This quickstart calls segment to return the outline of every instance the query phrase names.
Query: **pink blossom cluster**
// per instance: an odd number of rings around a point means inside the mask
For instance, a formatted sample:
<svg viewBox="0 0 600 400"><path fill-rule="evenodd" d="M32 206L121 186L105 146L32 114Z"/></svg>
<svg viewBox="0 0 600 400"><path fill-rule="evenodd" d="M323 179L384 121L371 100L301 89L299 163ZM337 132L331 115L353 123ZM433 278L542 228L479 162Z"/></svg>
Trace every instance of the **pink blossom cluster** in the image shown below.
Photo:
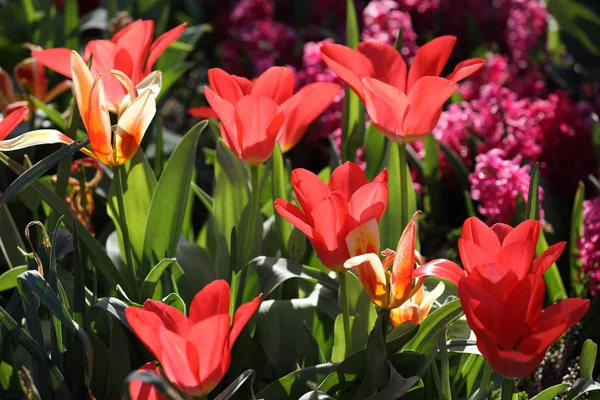
<svg viewBox="0 0 600 400"><path fill-rule="evenodd" d="M368 4L363 13L364 28L362 32L362 41L374 41L390 45L394 45L400 29L402 33L402 46L401 53L406 60L412 59L418 49L416 42L417 36L412 26L411 16L406 12L400 11L398 2L393 0L373 0Z"/></svg>
<svg viewBox="0 0 600 400"><path fill-rule="evenodd" d="M519 195L527 202L531 165L521 165L522 157L518 155L511 158L501 149L497 148L478 155L475 160L475 171L468 176L471 184L471 197L479 202L478 211L492 223L502 222L507 223L516 216L517 199ZM543 200L543 190L540 186L539 193L540 200ZM543 219L543 209L540 209L540 218Z"/></svg>
<svg viewBox="0 0 600 400"><path fill-rule="evenodd" d="M513 61L521 68L526 68L531 55L531 50L540 47L540 44L545 38L547 27L547 10L544 0L510 0L510 8L506 24L505 33L506 46Z"/></svg>
<svg viewBox="0 0 600 400"><path fill-rule="evenodd" d="M583 206L583 234L578 243L582 265L582 273L588 280L588 287L592 296L600 292L600 196L591 200L584 201Z"/></svg>
<svg viewBox="0 0 600 400"><path fill-rule="evenodd" d="M234 8L229 16L228 37L220 44L220 48L223 60L223 66L227 71L244 76L248 75L248 65L255 74L260 74L270 67L278 63L283 64L289 63L293 58L293 52L295 41L295 31L290 27L274 20L274 8L271 0L242 0Z"/></svg>

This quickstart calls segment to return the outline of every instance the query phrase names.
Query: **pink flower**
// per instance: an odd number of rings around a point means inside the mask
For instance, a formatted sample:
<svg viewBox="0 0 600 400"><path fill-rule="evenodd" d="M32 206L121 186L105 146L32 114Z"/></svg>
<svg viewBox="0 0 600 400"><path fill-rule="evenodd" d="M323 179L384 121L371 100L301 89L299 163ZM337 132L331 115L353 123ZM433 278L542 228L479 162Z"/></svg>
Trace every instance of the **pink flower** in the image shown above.
<svg viewBox="0 0 600 400"><path fill-rule="evenodd" d="M589 290L592 296L596 295L600 290L600 196L591 200L584 201L583 220L583 235L578 243L582 265L582 275L587 277Z"/></svg>
<svg viewBox="0 0 600 400"><path fill-rule="evenodd" d="M531 165L520 166L522 156L516 156L511 159L506 156L506 152L501 149L493 149L488 152L478 155L476 159L475 171L468 176L471 184L471 197L479 202L478 211L487 218L489 223L507 223L516 216L517 198L519 194L527 201L530 178ZM543 200L543 190L540 186L539 193L540 201ZM540 209L540 218L543 219L543 209Z"/></svg>

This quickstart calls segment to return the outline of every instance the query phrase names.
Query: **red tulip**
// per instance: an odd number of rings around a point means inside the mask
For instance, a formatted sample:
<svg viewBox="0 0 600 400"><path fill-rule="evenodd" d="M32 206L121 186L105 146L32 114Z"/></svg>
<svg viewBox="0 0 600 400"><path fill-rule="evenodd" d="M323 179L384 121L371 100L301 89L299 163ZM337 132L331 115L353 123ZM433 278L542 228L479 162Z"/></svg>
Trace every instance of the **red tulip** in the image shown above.
<svg viewBox="0 0 600 400"><path fill-rule="evenodd" d="M154 31L154 22L150 20L137 20L113 36L112 40L92 40L86 46L83 58L87 61L92 56L91 72L94 78L101 73L105 78L104 86L109 109L116 113L126 92L121 83L109 74L109 69L115 69L121 71L131 79L133 85L139 84L150 72L161 54L182 34L186 24L182 24L163 34L152 43ZM71 50L64 48L56 48L34 52L33 57L39 62L49 68L67 77L72 78L70 64Z"/></svg>
<svg viewBox="0 0 600 400"><path fill-rule="evenodd" d="M573 299L563 300L542 311L545 289L543 273L560 255L565 247L563 242L551 247L534 260L535 250L540 228L539 222L528 220L513 228L503 224L497 224L490 228L476 218L469 218L463 225L462 237L459 241L459 250L465 270L446 260L428 263L414 272L413 277L432 275L452 281L457 284L461 304L469 325L477 337L477 347L496 372L507 377L525 377L534 372L551 344L555 341L569 328L580 320L589 308L589 300Z"/></svg>
<svg viewBox="0 0 600 400"><path fill-rule="evenodd" d="M16 110L15 110L0 121L0 141L5 139L25 118L28 114L29 111L27 107L22 107Z"/></svg>
<svg viewBox="0 0 600 400"><path fill-rule="evenodd" d="M450 75L445 78L439 77L448 59L456 41L454 36L442 36L431 41L419 49L409 71L402 57L394 47L374 42L365 42L358 45L357 50L353 50L345 46L329 43L324 44L321 48L321 53L325 62L362 100L371 119L378 129L394 142L405 143L419 139L430 134L437 123L444 104L458 87L457 82L483 67L484 61L478 58L466 60L458 64Z"/></svg>
<svg viewBox="0 0 600 400"><path fill-rule="evenodd" d="M453 263L446 260L436 260L424 265L415 271L414 277L432 275L449 280L458 285L461 278L471 273L475 266L492 263L505 265L513 271L519 279L528 274L542 275L556 260L564 250L565 242L560 242L550 247L534 260L535 253L541 225L538 221L530 220L525 221L513 228L505 224L496 224L490 227L477 218L471 217L464 222L461 237L458 242L459 251L464 270Z"/></svg>
<svg viewBox="0 0 600 400"><path fill-rule="evenodd" d="M298 143L304 135L308 127L332 102L341 89L338 84L327 82L315 83L304 87L295 94L293 93L295 82L293 73L289 68L281 67L271 67L253 82L245 78L229 74L221 69L213 68L208 71L208 76L211 89L227 102L234 104L244 96L252 94L267 97L274 101L285 116L285 120L277 135L277 140L285 153ZM219 118L218 112L209 100L212 108L204 107L190 108L189 113L194 116L201 118Z"/></svg>
<svg viewBox="0 0 600 400"><path fill-rule="evenodd" d="M334 271L344 272L343 264L351 255L346 240L349 233L356 228L372 220L379 221L383 215L386 208L388 195L387 180L387 170L383 170L372 182L367 183L364 173L357 164L347 162L334 170L327 185L311 172L304 169L295 169L291 175L292 186L301 209L289 202L278 198L273 205L279 214L307 236L323 264Z"/></svg>
<svg viewBox="0 0 600 400"><path fill-rule="evenodd" d="M165 400L165 398L155 386L151 384L138 380L134 380L129 383L129 393L131 400ZM139 368L138 371L153 372L158 375L161 373L153 362L148 362Z"/></svg>
<svg viewBox="0 0 600 400"><path fill-rule="evenodd" d="M143 309L135 307L127 307L125 315L132 329L138 337L154 355L161 365L167 379L178 389L191 396L203 396L212 391L220 382L229 368L232 348L242 330L259 306L262 295L258 296L248 303L244 304L238 308L233 318L233 325L229 314L230 300L230 288L226 281L218 280L209 284L194 297L191 305L189 318L175 308L154 300L146 300Z"/></svg>

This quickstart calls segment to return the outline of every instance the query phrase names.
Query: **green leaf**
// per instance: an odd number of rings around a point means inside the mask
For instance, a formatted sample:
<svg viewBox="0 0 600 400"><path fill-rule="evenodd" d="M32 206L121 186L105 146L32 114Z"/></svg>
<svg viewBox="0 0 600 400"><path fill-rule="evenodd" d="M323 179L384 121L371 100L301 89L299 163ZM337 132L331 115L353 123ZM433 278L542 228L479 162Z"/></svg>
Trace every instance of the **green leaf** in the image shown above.
<svg viewBox="0 0 600 400"><path fill-rule="evenodd" d="M584 343L581 353L580 364L581 373L581 377L586 379L593 380L593 373L596 359L597 355L597 345L591 339L587 339Z"/></svg>
<svg viewBox="0 0 600 400"><path fill-rule="evenodd" d="M446 213L444 212L445 206L442 196L441 179L441 171L439 165L439 146L437 141L433 135L429 135L424 140L425 150L424 167L423 171L424 175L424 179L427 186L427 195L425 198L425 211L430 214L433 220L438 223L442 223Z"/></svg>
<svg viewBox="0 0 600 400"><path fill-rule="evenodd" d="M591 25L600 26L600 17L592 11L579 2L571 0L546 0L550 13L555 17L559 24L561 29L580 42L587 50L596 55L600 55L600 48L596 44L595 38L589 35L594 31L590 32L584 29L584 25Z"/></svg>
<svg viewBox="0 0 600 400"><path fill-rule="evenodd" d="M386 153L386 149L389 145L389 142L386 138L377 128L372 122L366 132L365 147L366 169L365 174L368 181L371 181L383 169L384 157Z"/></svg>
<svg viewBox="0 0 600 400"><path fill-rule="evenodd" d="M23 265L8 270L0 275L0 292L11 289L15 288L17 284L16 280L19 275L24 272L28 269L27 265Z"/></svg>
<svg viewBox="0 0 600 400"><path fill-rule="evenodd" d="M78 140L68 145L64 146L50 155L41 160L16 178L11 184L0 196L0 206L5 204L8 200L19 193L40 177L51 168L57 164L62 160L70 156L78 151L89 143L89 139L87 137Z"/></svg>
<svg viewBox="0 0 600 400"><path fill-rule="evenodd" d="M571 292L575 297L581 297L584 287L583 282L583 278L581 269L582 265L578 243L583 234L583 203L585 195L585 187L583 182L579 182L577 190L575 195L571 217L571 225L569 241L570 270Z"/></svg>
<svg viewBox="0 0 600 400"><path fill-rule="evenodd" d="M214 400L229 400L242 385L254 374L254 370L246 370L237 378L224 390L215 397Z"/></svg>
<svg viewBox="0 0 600 400"><path fill-rule="evenodd" d="M52 108L42 101L33 96L29 96L29 99L35 107L42 110L50 120L57 126L59 130L63 131L67 130L67 122L63 118L60 112Z"/></svg>
<svg viewBox="0 0 600 400"><path fill-rule="evenodd" d="M143 255L144 237L152 196L157 186L157 182L154 174L141 148L123 167L123 172L125 176L123 187L123 201L128 224L129 238L134 260L137 266L141 265ZM122 231L118 214L118 207L116 189L116 185L113 179L111 183L107 200L107 213L111 218L115 226L119 240L119 246L123 255L123 246Z"/></svg>
<svg viewBox="0 0 600 400"><path fill-rule="evenodd" d="M206 126L208 122L200 122L189 131L174 151L167 163L152 197L146 221L146 227L144 235L143 256L143 271L148 271L150 266L167 257L173 257L180 237L187 203L190 190L191 182L197 151L197 144L199 136Z"/></svg>
<svg viewBox="0 0 600 400"><path fill-rule="evenodd" d="M79 28L80 24L79 17L79 4L77 0L65 0L64 5L63 18L64 16L64 27L65 47L76 50L80 49L79 48Z"/></svg>
<svg viewBox="0 0 600 400"><path fill-rule="evenodd" d="M148 299L153 299L157 300L163 297L161 293L156 293L157 284L165 270L176 263L176 258L162 259L157 265L153 267L144 280L140 293L139 297L141 301Z"/></svg>
<svg viewBox="0 0 600 400"><path fill-rule="evenodd" d="M175 293L171 293L163 299L162 298L162 302L166 304L176 308L179 310L184 314L186 314L186 306L183 300L179 295Z"/></svg>
<svg viewBox="0 0 600 400"><path fill-rule="evenodd" d="M194 182L192 182L192 191L205 207L207 211L209 214L213 214L214 200L214 199L199 186Z"/></svg>
<svg viewBox="0 0 600 400"><path fill-rule="evenodd" d="M271 159L272 165L272 193L273 201L279 199L288 200L289 176L285 168L283 157L279 144L276 143ZM292 225L286 220L279 215L279 213L275 212L275 218L277 235L279 240L279 247L283 255L288 255L288 248L287 248L292 232Z"/></svg>
<svg viewBox="0 0 600 400"><path fill-rule="evenodd" d="M305 393L311 390L337 367L340 363L327 363L306 368L295 371L269 384L257 394L257 399L283 399L294 400L298 399Z"/></svg>
<svg viewBox="0 0 600 400"><path fill-rule="evenodd" d="M591 113L592 125L592 131L591 133L593 146L596 158L596 163L600 165L600 119L596 113ZM589 175L592 177L594 175Z"/></svg>
<svg viewBox="0 0 600 400"><path fill-rule="evenodd" d="M564 398L566 400L575 400L580 398L584 394L589 392L593 392L600 391L600 383L584 378L579 378L573 385L571 390L567 394Z"/></svg>
<svg viewBox="0 0 600 400"><path fill-rule="evenodd" d="M531 400L552 400L562 392L570 386L568 384L562 383L563 384L558 384L550 387L544 390L538 394L531 398Z"/></svg>
<svg viewBox="0 0 600 400"><path fill-rule="evenodd" d="M525 213L524 220L531 219L535 220L539 220L540 211L539 190L539 165L537 162L531 170L530 181L527 200L527 204Z"/></svg>
<svg viewBox="0 0 600 400"><path fill-rule="evenodd" d="M10 269L22 264L24 261L24 255L18 250L26 248L25 247L21 237L21 234L18 229L7 205L0 207L0 247Z"/></svg>
<svg viewBox="0 0 600 400"><path fill-rule="evenodd" d="M546 290L551 302L554 303L560 300L565 299L568 297L559 271L556 263L553 263L543 275L546 283ZM540 235L536 249L536 255L539 255L549 247L544 234L542 230L540 230Z"/></svg>
<svg viewBox="0 0 600 400"><path fill-rule="evenodd" d="M438 142L439 146L452 169L462 190L467 192L470 190L470 186L468 178L469 173L468 169L458 154L444 143L440 141Z"/></svg>
<svg viewBox="0 0 600 400"><path fill-rule="evenodd" d="M138 380L151 385L155 387L167 400L184 400L178 393L176 389L169 383L167 379L153 372L147 371L134 371L129 374L125 380L126 385L127 384L133 381ZM126 390L127 395L129 399L129 390Z"/></svg>

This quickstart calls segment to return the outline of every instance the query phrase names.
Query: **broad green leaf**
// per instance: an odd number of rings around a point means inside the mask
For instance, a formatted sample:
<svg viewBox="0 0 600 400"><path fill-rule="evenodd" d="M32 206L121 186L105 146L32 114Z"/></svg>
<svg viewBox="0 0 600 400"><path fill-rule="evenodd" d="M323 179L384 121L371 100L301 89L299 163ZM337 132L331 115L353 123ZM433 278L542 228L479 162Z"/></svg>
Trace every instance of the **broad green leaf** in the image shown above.
<svg viewBox="0 0 600 400"><path fill-rule="evenodd" d="M424 140L425 149L424 168L424 176L427 187L427 195L425 198L425 211L431 215L433 222L442 223L445 216L445 205L442 198L441 173L439 163L439 146L437 141L433 135L429 135Z"/></svg>
<svg viewBox="0 0 600 400"><path fill-rule="evenodd" d="M254 374L254 370L247 370L233 381L226 389L219 393L220 394L213 399L215 400L229 400L242 385Z"/></svg>
<svg viewBox="0 0 600 400"><path fill-rule="evenodd" d="M59 130L63 131L67 130L67 123L63 118L60 112L49 106L42 101L38 99L33 96L29 96L29 99L36 108L43 110L49 120L57 126Z"/></svg>
<svg viewBox="0 0 600 400"><path fill-rule="evenodd" d="M580 398L586 393L600 391L600 383L593 380L588 379L584 378L579 378L573 385L571 390L568 392L564 398L566 400L576 400Z"/></svg>
<svg viewBox="0 0 600 400"><path fill-rule="evenodd" d="M145 371L134 371L129 374L125 380L125 384L129 384L133 381L141 381L151 385L158 389L159 392L168 400L184 400L178 393L176 389L169 383L167 379L153 372ZM125 390L128 399L129 397L129 391Z"/></svg>
<svg viewBox="0 0 600 400"><path fill-rule="evenodd" d="M553 263L544 274L544 278L546 283L546 290L551 302L554 303L560 300L567 298L566 290L556 263ZM536 249L536 255L539 255L549 247L544 234L542 230L540 230L540 235Z"/></svg>
<svg viewBox="0 0 600 400"><path fill-rule="evenodd" d="M271 383L261 390L257 395L257 399L283 399L294 400L298 399L306 392L313 389L313 385L319 383L337 367L340 363L326 363L298 370L287 375Z"/></svg>
<svg viewBox="0 0 600 400"><path fill-rule="evenodd" d="M366 132L365 145L366 171L365 169L365 174L368 181L371 181L382 170L387 147L389 146L389 142L385 136L381 133L372 122Z"/></svg>
<svg viewBox="0 0 600 400"><path fill-rule="evenodd" d="M19 250L19 248L24 249L25 247L21 237L21 234L18 229L7 205L5 205L0 207L0 247L10 269L22 264L23 264L24 260L23 254Z"/></svg>
<svg viewBox="0 0 600 400"><path fill-rule="evenodd" d="M79 28L80 24L79 19L79 4L77 0L65 0L64 5L64 10L63 14L64 20L64 29L65 47L76 50L80 49L79 48Z"/></svg>
<svg viewBox="0 0 600 400"><path fill-rule="evenodd" d="M552 400L555 398L562 392L569 387L569 385L564 383L560 384L558 384L550 387L544 390L538 394L531 398L531 400Z"/></svg>
<svg viewBox="0 0 600 400"><path fill-rule="evenodd" d="M581 297L584 288L581 269L582 265L578 243L583 234L583 203L585 195L585 187L583 182L579 182L577 190L575 195L571 217L571 224L569 242L570 270L571 292L574 297Z"/></svg>
<svg viewBox="0 0 600 400"><path fill-rule="evenodd" d="M138 266L141 264L143 256L144 235L152 197L157 185L155 176L141 148L122 168L125 176L123 188L125 214L127 219L130 243L134 261ZM118 206L116 194L116 186L113 180L110 186L107 202L107 212L113 221L117 232L121 254L123 254L123 249L122 230L119 222L118 213Z"/></svg>
<svg viewBox="0 0 600 400"><path fill-rule="evenodd" d="M186 306L183 300L179 295L175 293L172 293L168 295L163 299L162 298L162 302L166 304L176 308L182 312L184 314L186 314Z"/></svg>
<svg viewBox="0 0 600 400"><path fill-rule="evenodd" d="M88 318L91 319L91 314L102 310L105 311L120 322L124 326L131 330L131 328L125 316L125 310L128 306L124 302L117 298L113 297L109 297L101 300L97 303L93 305L88 313Z"/></svg>
<svg viewBox="0 0 600 400"><path fill-rule="evenodd" d="M176 258L162 259L157 265L153 267L144 280L142 286L139 297L141 302L147 299L153 299L157 300L163 298L162 293L156 293L157 284L165 271L169 267L176 264Z"/></svg>
<svg viewBox="0 0 600 400"><path fill-rule="evenodd" d="M195 126L186 134L169 159L153 194L146 221L146 226L144 235L143 266L142 272L150 270L150 266L167 257L173 257L180 237L187 202L190 190L191 182L197 151L197 144L199 136L206 126L207 122L201 122Z"/></svg>
<svg viewBox="0 0 600 400"><path fill-rule="evenodd" d="M579 2L572 0L546 0L549 12L556 18L560 26L561 30L565 32L580 42L587 50L596 55L600 55L600 47L597 46L594 38L590 36L589 30L584 29L584 26L591 25L600 26L600 17L592 11Z"/></svg>
<svg viewBox="0 0 600 400"><path fill-rule="evenodd" d="M283 157L280 146L276 143L271 159L272 167L272 197L274 202L277 199L289 200L289 196L287 188L289 187L289 176L285 168ZM279 242L279 247L285 257L288 255L288 248L287 248L292 232L292 225L286 220L279 215L279 213L275 212L276 229Z"/></svg>
<svg viewBox="0 0 600 400"><path fill-rule="evenodd" d="M210 195L194 182L192 182L192 191L201 202L204 206L209 214L213 214L214 200Z"/></svg>
<svg viewBox="0 0 600 400"><path fill-rule="evenodd" d="M409 390L421 379L417 376L413 376L406 378L399 374L389 360L386 363L389 373L388 381L387 385L375 394L367 398L369 400L386 400L392 398L397 398L402 397L409 392Z"/></svg>
<svg viewBox="0 0 600 400"><path fill-rule="evenodd" d="M23 265L8 270L0 275L0 292L11 289L15 288L17 284L16 280L19 275L24 272L28 269L27 265Z"/></svg>
<svg viewBox="0 0 600 400"><path fill-rule="evenodd" d="M108 320L109 329L108 360L104 367L106 370L106 376L104 388L104 398L119 398L122 393L122 383L128 375L132 368L130 360L129 350L131 346L123 326L112 319Z"/></svg>
<svg viewBox="0 0 600 400"><path fill-rule="evenodd" d="M596 359L597 355L597 345L591 339L587 339L584 343L581 353L580 364L581 373L581 377L586 379L593 380L593 373Z"/></svg>

